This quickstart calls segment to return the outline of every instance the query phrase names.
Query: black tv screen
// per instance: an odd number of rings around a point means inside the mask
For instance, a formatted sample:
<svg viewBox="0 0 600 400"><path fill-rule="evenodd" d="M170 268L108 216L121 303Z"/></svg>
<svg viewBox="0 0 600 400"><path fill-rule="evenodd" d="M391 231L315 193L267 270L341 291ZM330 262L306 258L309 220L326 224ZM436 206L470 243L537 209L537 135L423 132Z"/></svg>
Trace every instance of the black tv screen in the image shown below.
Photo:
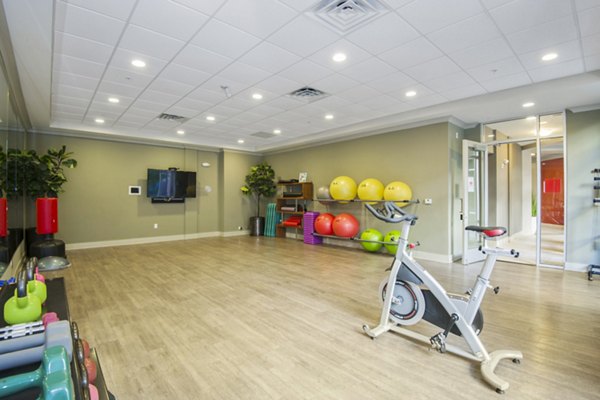
<svg viewBox="0 0 600 400"><path fill-rule="evenodd" d="M186 171L152 169L148 169L147 178L147 197L155 199L183 199L187 197L191 198L196 197L196 172Z"/></svg>

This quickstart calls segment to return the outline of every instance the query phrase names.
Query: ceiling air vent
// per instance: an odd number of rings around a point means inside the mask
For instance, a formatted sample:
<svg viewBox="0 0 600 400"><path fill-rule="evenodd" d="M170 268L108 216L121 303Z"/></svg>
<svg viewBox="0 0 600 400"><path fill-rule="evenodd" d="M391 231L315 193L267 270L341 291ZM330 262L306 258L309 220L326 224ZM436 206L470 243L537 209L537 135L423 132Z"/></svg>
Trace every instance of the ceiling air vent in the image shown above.
<svg viewBox="0 0 600 400"><path fill-rule="evenodd" d="M390 11L389 7L382 1L377 0L320 0L312 10L309 10L307 14L312 17L341 34L345 34Z"/></svg>
<svg viewBox="0 0 600 400"><path fill-rule="evenodd" d="M320 90L309 87L303 87L288 94L288 96L302 101L309 102L314 102L330 95Z"/></svg>
<svg viewBox="0 0 600 400"><path fill-rule="evenodd" d="M188 118L181 116L172 114L162 113L158 116L158 119L163 120L177 122L184 122L188 120Z"/></svg>

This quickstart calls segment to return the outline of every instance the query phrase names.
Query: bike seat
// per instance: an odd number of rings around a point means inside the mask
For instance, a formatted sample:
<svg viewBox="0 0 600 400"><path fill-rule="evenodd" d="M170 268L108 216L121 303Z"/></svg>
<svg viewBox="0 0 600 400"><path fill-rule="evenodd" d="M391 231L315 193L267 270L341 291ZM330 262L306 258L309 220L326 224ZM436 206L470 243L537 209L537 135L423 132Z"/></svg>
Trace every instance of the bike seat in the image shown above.
<svg viewBox="0 0 600 400"><path fill-rule="evenodd" d="M465 230L473 231L476 232L484 234L485 236L490 238L493 237L497 237L502 235L506 233L508 228L497 226L486 227L470 225L465 228Z"/></svg>

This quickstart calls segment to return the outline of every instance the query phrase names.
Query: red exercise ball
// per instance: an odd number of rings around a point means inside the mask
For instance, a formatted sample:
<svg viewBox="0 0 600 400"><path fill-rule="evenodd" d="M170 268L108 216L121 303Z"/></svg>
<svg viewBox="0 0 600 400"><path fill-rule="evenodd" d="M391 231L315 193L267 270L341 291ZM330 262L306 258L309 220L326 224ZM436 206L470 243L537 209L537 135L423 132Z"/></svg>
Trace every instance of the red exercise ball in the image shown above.
<svg viewBox="0 0 600 400"><path fill-rule="evenodd" d="M333 214L327 213L323 213L318 216L315 220L314 225L315 230L318 234L325 235L333 235L332 223L335 217Z"/></svg>
<svg viewBox="0 0 600 400"><path fill-rule="evenodd" d="M342 213L335 217L332 224L334 235L341 237L348 237L348 238L356 236L360 229L358 220L352 215L347 213Z"/></svg>

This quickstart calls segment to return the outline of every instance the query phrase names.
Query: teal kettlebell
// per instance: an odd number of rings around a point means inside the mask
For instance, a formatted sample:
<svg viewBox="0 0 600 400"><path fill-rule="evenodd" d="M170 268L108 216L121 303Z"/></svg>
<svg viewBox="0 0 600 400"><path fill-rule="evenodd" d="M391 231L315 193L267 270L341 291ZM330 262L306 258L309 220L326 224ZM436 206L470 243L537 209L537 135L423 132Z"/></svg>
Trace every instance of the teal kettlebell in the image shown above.
<svg viewBox="0 0 600 400"><path fill-rule="evenodd" d="M37 261L37 259L31 259L27 262L26 267L27 292L39 298L41 304L44 304L47 298L47 289L45 283L42 282L36 279L35 269Z"/></svg>
<svg viewBox="0 0 600 400"><path fill-rule="evenodd" d="M36 296L28 293L26 275L26 271L22 269L18 276L17 285L14 296L7 300L4 305L4 318L7 324L12 325L22 323L32 322L41 318L42 310L40 299Z"/></svg>

